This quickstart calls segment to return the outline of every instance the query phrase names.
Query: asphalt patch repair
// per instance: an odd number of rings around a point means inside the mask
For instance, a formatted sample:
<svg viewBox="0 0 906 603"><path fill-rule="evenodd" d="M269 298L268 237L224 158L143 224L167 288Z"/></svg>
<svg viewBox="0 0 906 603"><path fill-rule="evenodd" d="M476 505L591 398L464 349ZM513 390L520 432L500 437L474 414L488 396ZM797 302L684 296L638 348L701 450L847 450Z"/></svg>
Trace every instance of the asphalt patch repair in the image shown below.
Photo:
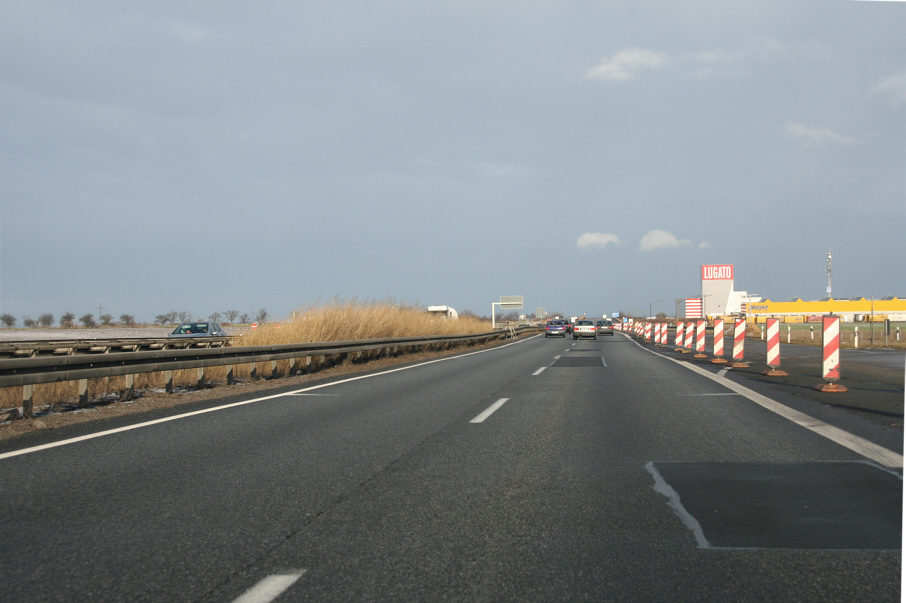
<svg viewBox="0 0 906 603"><path fill-rule="evenodd" d="M733 463L651 462L647 468L655 479L655 490L668 497L670 505L687 527L695 533L700 548L735 549L900 550L902 541L902 501L903 481L899 475L867 461L792 463Z"/></svg>

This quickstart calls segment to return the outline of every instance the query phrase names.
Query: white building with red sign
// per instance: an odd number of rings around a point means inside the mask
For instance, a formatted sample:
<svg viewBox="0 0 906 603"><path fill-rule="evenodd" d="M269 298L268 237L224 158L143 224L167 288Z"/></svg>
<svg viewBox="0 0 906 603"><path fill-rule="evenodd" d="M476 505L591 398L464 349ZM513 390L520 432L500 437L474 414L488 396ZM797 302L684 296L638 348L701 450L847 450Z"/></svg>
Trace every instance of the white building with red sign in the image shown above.
<svg viewBox="0 0 906 603"><path fill-rule="evenodd" d="M729 264L720 264L716 265L701 265L702 298L702 315L706 317L712 316L738 315L744 312L745 305L749 302L761 300L760 297L750 296L746 291L734 291L734 266Z"/></svg>

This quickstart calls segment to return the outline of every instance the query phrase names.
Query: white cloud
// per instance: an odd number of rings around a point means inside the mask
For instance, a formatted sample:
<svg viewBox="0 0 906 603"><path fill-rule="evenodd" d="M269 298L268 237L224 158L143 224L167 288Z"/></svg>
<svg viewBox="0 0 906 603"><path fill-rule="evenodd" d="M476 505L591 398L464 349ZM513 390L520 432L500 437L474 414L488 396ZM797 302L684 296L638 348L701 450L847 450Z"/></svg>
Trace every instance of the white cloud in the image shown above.
<svg viewBox="0 0 906 603"><path fill-rule="evenodd" d="M678 248L682 246L688 246L693 243L687 239L679 239L671 233L661 229L654 229L645 234L640 241L639 251L652 251L660 249Z"/></svg>
<svg viewBox="0 0 906 603"><path fill-rule="evenodd" d="M703 79L746 74L744 64L753 61L769 61L782 53L782 46L774 40L759 38L742 44L738 49L716 48L673 56L647 49L636 47L628 47L611 57L603 57L599 63L586 72L585 78L609 81L624 81L638 78L643 71L673 65L684 66L691 69L690 76L696 79Z"/></svg>
<svg viewBox="0 0 906 603"><path fill-rule="evenodd" d="M579 237L577 241L577 247L581 249L590 249L605 248L608 244L619 245L620 241L617 235L610 233L598 233L586 232Z"/></svg>
<svg viewBox="0 0 906 603"><path fill-rule="evenodd" d="M877 83L869 90L869 94L873 96L882 96L886 98L892 107L894 107L906 104L906 72L886 78Z"/></svg>
<svg viewBox="0 0 906 603"><path fill-rule="evenodd" d="M827 142L848 145L853 144L857 141L853 138L840 135L825 127L812 127L797 123L791 123L786 124L785 131L787 136L802 143L802 145L808 148L812 148L817 147Z"/></svg>
<svg viewBox="0 0 906 603"><path fill-rule="evenodd" d="M607 81L622 81L636 78L639 72L645 69L658 68L669 63L669 58L663 53L636 47L630 47L624 49L612 57L605 57L585 74L585 79L599 79Z"/></svg>

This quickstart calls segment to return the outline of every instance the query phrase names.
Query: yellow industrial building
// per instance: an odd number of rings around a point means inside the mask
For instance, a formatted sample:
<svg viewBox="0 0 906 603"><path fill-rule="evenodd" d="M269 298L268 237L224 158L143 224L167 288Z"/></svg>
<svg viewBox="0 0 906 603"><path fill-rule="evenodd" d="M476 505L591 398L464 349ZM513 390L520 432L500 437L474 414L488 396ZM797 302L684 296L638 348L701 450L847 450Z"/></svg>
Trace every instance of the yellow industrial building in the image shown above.
<svg viewBox="0 0 906 603"><path fill-rule="evenodd" d="M776 302L769 300L747 303L747 321L762 323L768 318L778 318L787 323L800 323L820 320L821 316L830 315L839 316L844 322L893 321L906 321L906 300L895 297L887 297L882 299L853 298L847 299L835 299L831 298L818 301L807 301L796 299L785 302Z"/></svg>

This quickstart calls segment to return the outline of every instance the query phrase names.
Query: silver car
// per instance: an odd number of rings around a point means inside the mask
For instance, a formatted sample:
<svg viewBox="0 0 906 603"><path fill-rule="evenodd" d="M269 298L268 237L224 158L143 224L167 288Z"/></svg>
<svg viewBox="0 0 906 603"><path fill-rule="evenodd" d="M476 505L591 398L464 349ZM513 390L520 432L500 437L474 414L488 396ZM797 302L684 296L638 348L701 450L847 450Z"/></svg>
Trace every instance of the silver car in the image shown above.
<svg viewBox="0 0 906 603"><path fill-rule="evenodd" d="M573 326L573 339L575 340L584 337L589 337L597 339L597 332L594 321L585 319L580 319L575 322Z"/></svg>

